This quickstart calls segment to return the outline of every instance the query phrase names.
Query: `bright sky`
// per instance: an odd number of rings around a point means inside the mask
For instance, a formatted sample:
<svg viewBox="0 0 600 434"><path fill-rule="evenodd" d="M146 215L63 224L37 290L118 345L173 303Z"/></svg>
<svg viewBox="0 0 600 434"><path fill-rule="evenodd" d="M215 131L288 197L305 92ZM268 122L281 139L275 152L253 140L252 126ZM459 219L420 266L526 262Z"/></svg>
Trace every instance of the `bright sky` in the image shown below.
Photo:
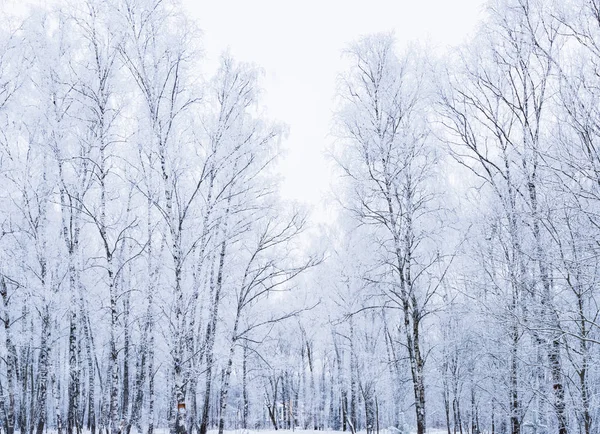
<svg viewBox="0 0 600 434"><path fill-rule="evenodd" d="M475 27L481 14L483 0L372 0L368 1L344 0L228 0L212 1L182 0L203 31L204 49L209 62L215 61L223 50L229 49L236 59L253 62L265 70L263 102L271 118L283 121L289 126L290 134L283 146L286 152L281 169L283 176L282 195L287 198L315 205L328 193L330 182L330 172L324 150L333 139L329 136L332 116L336 77L343 69L341 51L352 41L364 34L394 30L399 48L411 41L422 41L441 48L460 43Z"/></svg>
<svg viewBox="0 0 600 434"><path fill-rule="evenodd" d="M283 145L285 154L280 170L283 176L282 195L286 198L323 208L322 200L330 190L331 171L324 151L333 139L329 136L334 105L336 78L344 68L340 52L350 43L364 34L393 31L396 36L399 49L412 41L424 42L440 50L460 43L474 30L482 14L484 0L215 0L181 0L191 16L203 31L203 47L209 64L216 65L221 52L228 49L236 59L254 63L265 70L263 104L272 119L287 123L290 133ZM21 3L15 0L0 0L0 4L15 10ZM43 3L53 0L37 0Z"/></svg>

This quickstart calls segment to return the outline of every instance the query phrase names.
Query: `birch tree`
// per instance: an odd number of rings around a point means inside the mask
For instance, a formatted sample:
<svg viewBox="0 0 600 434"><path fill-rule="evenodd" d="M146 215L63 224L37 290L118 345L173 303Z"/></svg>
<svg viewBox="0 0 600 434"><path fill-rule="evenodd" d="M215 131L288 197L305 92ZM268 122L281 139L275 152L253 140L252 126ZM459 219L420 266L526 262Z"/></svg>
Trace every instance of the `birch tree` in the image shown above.
<svg viewBox="0 0 600 434"><path fill-rule="evenodd" d="M346 147L337 159L348 178L353 192L348 206L359 222L372 226L379 239L384 292L385 301L400 308L404 339L410 363L418 434L426 432L426 403L424 369L425 362L422 329L422 321L427 313L428 305L437 287L428 273L429 267L440 259L425 247L432 238L425 227L434 193L429 184L437 158L432 147L418 62L410 54L400 57L395 53L393 37L389 35L374 35L358 40L348 51L350 69L341 81L340 90L343 107L338 116L340 135Z"/></svg>

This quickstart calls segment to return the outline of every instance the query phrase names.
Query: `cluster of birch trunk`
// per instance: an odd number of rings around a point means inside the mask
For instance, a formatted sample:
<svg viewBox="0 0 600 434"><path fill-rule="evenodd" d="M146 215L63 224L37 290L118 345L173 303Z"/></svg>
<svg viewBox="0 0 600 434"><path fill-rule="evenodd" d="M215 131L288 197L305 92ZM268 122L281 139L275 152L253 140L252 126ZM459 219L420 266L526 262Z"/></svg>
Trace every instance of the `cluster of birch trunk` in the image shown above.
<svg viewBox="0 0 600 434"><path fill-rule="evenodd" d="M0 294L3 329L0 350L0 429L8 433L148 432L167 428L174 432L206 432L209 426L224 428L235 354L252 352L274 324L294 314L294 307L279 305L295 277L318 261L298 250L298 238L305 226L304 214L278 203L275 165L284 128L264 118L259 100L260 69L223 55L214 75L203 77L199 33L178 4L164 1L127 0L78 2L27 11L27 17L3 18L0 54L1 184Z"/></svg>
<svg viewBox="0 0 600 434"><path fill-rule="evenodd" d="M364 408L358 424L369 429L371 417L385 402L386 413L397 417L384 422L401 428L400 413L419 434L436 427L450 433L599 433L598 369L599 353L598 307L600 147L600 3L596 0L566 1L504 0L487 3L484 21L464 46L435 56L436 49L413 47L400 52L391 34L365 36L347 49L348 69L339 82L340 108L334 123L339 141L333 148L344 182L338 187L346 212L346 229L334 241L339 259L333 286L346 314L340 332L349 343L347 392L358 407Z"/></svg>
<svg viewBox="0 0 600 434"><path fill-rule="evenodd" d="M600 433L600 309L596 295L600 278L600 135L600 0L499 0L488 4L480 27L463 46L446 52L415 46L401 50L391 34L366 35L348 46L339 81L330 153L337 169L333 190L336 220L326 227L307 229L307 216L279 198L277 161L287 128L266 118L260 100L260 69L224 54L213 72L205 66L199 29L184 16L182 4L165 0L92 0L28 10L24 16L2 17L0 35L0 433L144 433L203 434L212 429L304 429L424 434L433 428L461 434Z"/></svg>

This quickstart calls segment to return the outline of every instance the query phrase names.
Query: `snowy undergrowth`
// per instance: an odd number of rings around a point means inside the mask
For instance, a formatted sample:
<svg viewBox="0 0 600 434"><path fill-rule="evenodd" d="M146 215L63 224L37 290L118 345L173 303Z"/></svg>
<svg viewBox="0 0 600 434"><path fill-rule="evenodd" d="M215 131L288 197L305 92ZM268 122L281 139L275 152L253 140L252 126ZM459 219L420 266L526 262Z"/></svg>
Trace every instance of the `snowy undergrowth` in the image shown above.
<svg viewBox="0 0 600 434"><path fill-rule="evenodd" d="M232 430L225 430L223 434L288 434L298 432L304 434L339 434L344 431L326 430L321 431L317 430L305 430L301 429L289 430L259 430L237 429ZM430 434L442 434L447 432L446 430L434 429L427 432ZM169 429L155 429L154 434L169 434ZM380 429L378 434L393 434L392 430L387 429ZM57 430L47 430L45 434L57 434ZM208 430L208 434L218 434L218 430ZM366 434L366 430L360 430L355 434ZM85 430L84 429L83 434L89 434L89 431ZM415 429L409 434L416 434ZM348 430L344 433L350 433ZM19 434L19 431L15 432Z"/></svg>
<svg viewBox="0 0 600 434"><path fill-rule="evenodd" d="M299 432L303 434L339 434L344 431L326 430L321 431L319 430L305 430L301 429L289 430L249 430L239 429L237 430L225 430L224 434L287 434L295 432ZM428 431L429 434L442 434L448 432L445 430L433 429ZM395 431L386 428L379 430L379 434L394 434ZM218 430L209 430L209 434L218 434ZM366 430L360 430L355 434L366 434ZM416 433L416 429L409 432L412 434ZM165 432L159 434L169 434ZM350 433L350 431L346 431L345 433Z"/></svg>

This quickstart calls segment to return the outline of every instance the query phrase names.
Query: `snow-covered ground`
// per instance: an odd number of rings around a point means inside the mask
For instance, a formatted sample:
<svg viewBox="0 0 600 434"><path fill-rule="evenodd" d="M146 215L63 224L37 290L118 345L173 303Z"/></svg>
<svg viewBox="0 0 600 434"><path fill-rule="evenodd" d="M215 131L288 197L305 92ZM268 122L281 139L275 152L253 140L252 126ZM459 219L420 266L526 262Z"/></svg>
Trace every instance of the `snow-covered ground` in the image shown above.
<svg viewBox="0 0 600 434"><path fill-rule="evenodd" d="M247 430L240 429L236 430L225 430L225 434L289 434L298 432L304 434L339 434L343 431L323 430L325 431L296 429L294 430L255 430ZM390 430L386 428L379 430L379 434L397 434L397 431ZM447 432L446 430L434 429L426 431L430 434L442 434ZM218 434L218 430L209 430L209 434ZM366 434L366 431L358 431L357 434ZM417 433L415 431L411 431L411 434ZM162 434L169 434L167 433L159 433ZM346 433L350 433L348 430Z"/></svg>
<svg viewBox="0 0 600 434"><path fill-rule="evenodd" d="M350 434L350 431L342 432L344 431L326 430L321 431L317 430L305 430L301 429L289 430L281 429L277 430L258 430L236 429L234 430L225 430L223 434L290 434L294 433L309 434ZM427 429L428 434L444 434L448 431L441 429ZM379 430L379 434L398 434L398 432L391 429L384 428ZM158 428L154 430L154 434L169 434L169 430L167 429ZM57 430L47 430L45 434L57 434ZM208 434L218 434L218 430L208 430ZM366 434L365 430L357 431L357 434ZM416 434L416 430L412 430L409 434ZM84 429L83 434L87 434L90 432L85 430ZM134 433L135 429L131 431ZM20 433L17 430L16 433Z"/></svg>

